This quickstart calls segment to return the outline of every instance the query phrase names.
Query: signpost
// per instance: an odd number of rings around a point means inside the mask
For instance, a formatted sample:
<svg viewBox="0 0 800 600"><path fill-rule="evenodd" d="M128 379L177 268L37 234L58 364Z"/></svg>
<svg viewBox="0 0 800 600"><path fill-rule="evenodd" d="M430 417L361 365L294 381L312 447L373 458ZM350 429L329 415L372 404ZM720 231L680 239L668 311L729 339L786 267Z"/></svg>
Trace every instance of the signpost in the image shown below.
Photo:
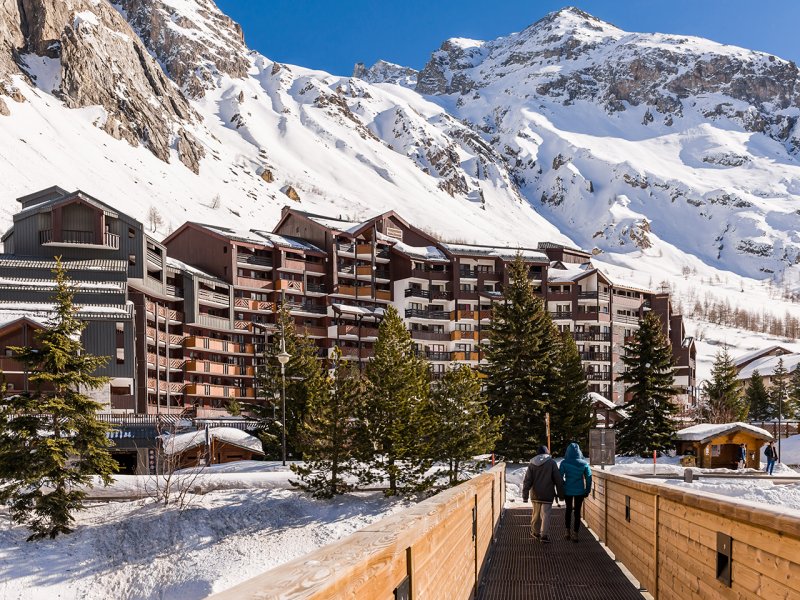
<svg viewBox="0 0 800 600"><path fill-rule="evenodd" d="M615 465L616 430L607 428L594 428L590 430L589 443L589 457L591 465L600 465L602 470L607 465Z"/></svg>
<svg viewBox="0 0 800 600"><path fill-rule="evenodd" d="M552 454L551 442L550 423L550 416L548 411L545 414L546 433L547 439L547 443L548 451Z"/></svg>

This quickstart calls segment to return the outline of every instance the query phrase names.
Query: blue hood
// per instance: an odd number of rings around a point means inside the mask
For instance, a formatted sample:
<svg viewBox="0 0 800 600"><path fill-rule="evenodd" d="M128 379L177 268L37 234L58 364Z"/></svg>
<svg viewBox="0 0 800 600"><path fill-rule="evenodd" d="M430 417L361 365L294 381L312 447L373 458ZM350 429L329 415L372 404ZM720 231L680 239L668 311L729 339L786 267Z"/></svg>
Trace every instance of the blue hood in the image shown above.
<svg viewBox="0 0 800 600"><path fill-rule="evenodd" d="M569 444L566 450L564 460L571 461L586 461L577 443L574 442Z"/></svg>

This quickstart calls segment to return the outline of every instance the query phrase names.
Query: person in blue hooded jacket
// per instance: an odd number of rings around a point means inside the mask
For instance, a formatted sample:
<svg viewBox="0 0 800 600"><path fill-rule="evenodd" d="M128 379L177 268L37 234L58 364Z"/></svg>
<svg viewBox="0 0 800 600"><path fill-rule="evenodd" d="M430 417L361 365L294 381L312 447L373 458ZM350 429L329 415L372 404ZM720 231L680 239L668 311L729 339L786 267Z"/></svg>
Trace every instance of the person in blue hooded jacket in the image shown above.
<svg viewBox="0 0 800 600"><path fill-rule="evenodd" d="M566 508L565 515L566 538L578 543L578 533L580 525L580 518L583 501L590 493L592 479L590 466L584 457L577 443L573 442L567 446L564 458L560 465L559 470L564 479L564 488Z"/></svg>

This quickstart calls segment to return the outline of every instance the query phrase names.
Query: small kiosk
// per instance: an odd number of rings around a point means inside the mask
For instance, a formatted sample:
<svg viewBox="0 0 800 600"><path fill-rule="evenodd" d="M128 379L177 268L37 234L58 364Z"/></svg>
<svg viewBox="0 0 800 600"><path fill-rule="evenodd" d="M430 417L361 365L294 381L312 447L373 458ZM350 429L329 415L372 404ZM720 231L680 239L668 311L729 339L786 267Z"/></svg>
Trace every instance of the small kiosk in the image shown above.
<svg viewBox="0 0 800 600"><path fill-rule="evenodd" d="M774 438L767 430L741 422L718 424L699 424L678 431L676 435L678 455L695 456L696 467L737 469L738 465L740 444L745 444L747 449L746 467L759 469L763 445Z"/></svg>

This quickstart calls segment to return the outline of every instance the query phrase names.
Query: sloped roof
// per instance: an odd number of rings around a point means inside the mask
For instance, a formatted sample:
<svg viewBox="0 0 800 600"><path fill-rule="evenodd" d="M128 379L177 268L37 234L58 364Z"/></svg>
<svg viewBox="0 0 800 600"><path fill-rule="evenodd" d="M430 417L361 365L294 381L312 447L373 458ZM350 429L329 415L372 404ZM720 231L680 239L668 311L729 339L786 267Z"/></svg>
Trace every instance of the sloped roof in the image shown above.
<svg viewBox="0 0 800 600"><path fill-rule="evenodd" d="M239 429L230 427L213 427L208 429L208 434L211 439L219 441L263 455L263 447L259 439ZM161 437L165 454L170 455L179 454L193 448L204 446L206 441L206 429L172 435L166 434Z"/></svg>
<svg viewBox="0 0 800 600"><path fill-rule="evenodd" d="M627 411L626 411L603 396L595 392L589 392L588 395L592 404L598 404L602 405L611 410L614 410L620 417L624 418L628 418L629 415Z"/></svg>
<svg viewBox="0 0 800 600"><path fill-rule="evenodd" d="M737 380L745 380L750 379L756 370L760 376L772 376L781 360L786 371L790 373L796 369L800 363L800 354L794 353L778 356L767 356L754 360L742 368L737 375Z"/></svg>
<svg viewBox="0 0 800 600"><path fill-rule="evenodd" d="M733 359L733 363L738 367L757 358L770 354L776 351L782 351L783 354L790 354L792 350L780 345L771 345L766 347L754 350L738 356Z"/></svg>
<svg viewBox="0 0 800 600"><path fill-rule="evenodd" d="M720 436L733 434L741 431L749 433L759 439L768 441L774 438L767 430L742 422L731 422L733 423L713 424L699 424L680 430L676 434L676 439L680 441L694 441L703 443Z"/></svg>

